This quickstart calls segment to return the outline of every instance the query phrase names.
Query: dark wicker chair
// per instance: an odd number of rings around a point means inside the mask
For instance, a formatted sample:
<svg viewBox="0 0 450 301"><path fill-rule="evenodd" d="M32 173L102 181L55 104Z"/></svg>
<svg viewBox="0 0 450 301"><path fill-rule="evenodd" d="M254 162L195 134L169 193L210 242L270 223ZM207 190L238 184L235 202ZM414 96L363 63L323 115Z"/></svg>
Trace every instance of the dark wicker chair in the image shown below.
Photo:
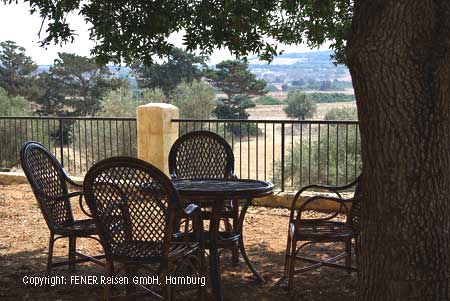
<svg viewBox="0 0 450 301"><path fill-rule="evenodd" d="M124 270L128 277L135 276L139 270L144 269L147 277L151 273L156 276L175 275L180 271L189 271L199 277L204 275L204 253L202 239L202 223L198 216L199 207L192 204L185 208L179 200L178 195L169 178L155 167L144 161L138 159L126 157L115 157L98 162L87 172L84 183L84 188L87 202L95 221L106 256L106 273L109 278ZM194 221L194 230L198 241L173 241L174 227L179 215L190 216ZM161 286L151 287L140 285L142 292L136 292L136 286L132 284L132 278L128 278L129 282L126 288L126 295L150 294L162 298L171 299L173 295L173 286ZM198 294L197 298L203 299L205 291L201 286L197 286ZM111 286L105 285L105 298L109 299L111 295ZM185 264L189 268L180 269L181 264ZM120 268L114 270L114 264L118 264Z"/></svg>
<svg viewBox="0 0 450 301"><path fill-rule="evenodd" d="M237 178L234 172L234 155L231 147L225 139L216 133L208 131L192 131L178 138L173 145L169 153L169 173L173 179L189 179L196 178L219 179L226 179ZM235 235L234 230L237 230L239 221L239 204L238 200L230 200L225 203L225 208L221 213L221 218L224 222L225 226L225 230L220 233L219 237L227 237L218 245L223 249L232 249L232 260L235 265L239 262L238 253L238 236ZM209 212L202 211L202 219L209 219Z"/></svg>
<svg viewBox="0 0 450 301"><path fill-rule="evenodd" d="M354 181L344 186L310 185L304 187L297 192L292 203L289 223L287 244L285 262L285 276L288 276L288 289L292 289L293 285L294 274L304 272L324 266L342 269L349 271L358 271L351 264L352 239L355 243L356 266L358 265L360 222L361 186L361 175ZM341 242L345 244L345 251L337 255L325 260L320 260L297 255L305 246L315 243L328 243L330 242ZM303 213L310 208L311 204L319 202L324 200L340 204L338 210L329 214L322 218L304 218ZM307 199L297 210L296 208L297 202L303 192L310 189L319 189L334 193L336 197L321 195L316 195ZM356 189L352 198L343 198L340 192L351 189L352 188ZM297 260L311 264L299 269L295 269L295 263ZM345 222L336 220L337 215L344 215L346 218ZM335 263L338 261L345 258L345 265ZM298 242L304 242L298 247Z"/></svg>
<svg viewBox="0 0 450 301"><path fill-rule="evenodd" d="M76 251L76 244L77 238L90 238L99 240L94 236L98 234L94 222L91 218L80 220L75 220L72 212L71 201L72 198L78 198L80 207L84 214L89 215L83 207L82 200L83 195L82 186L75 183L69 178L56 158L43 145L33 141L30 141L23 144L20 151L20 157L22 168L31 186L45 220L50 231L48 262L47 263L47 275L49 275L52 267L65 265L69 265L69 270L74 271L76 263L90 261L100 264L103 263L99 259L104 258L104 255L90 257ZM56 263L52 262L54 242L62 238L69 238L69 260ZM68 188L68 183L79 190L69 193Z"/></svg>

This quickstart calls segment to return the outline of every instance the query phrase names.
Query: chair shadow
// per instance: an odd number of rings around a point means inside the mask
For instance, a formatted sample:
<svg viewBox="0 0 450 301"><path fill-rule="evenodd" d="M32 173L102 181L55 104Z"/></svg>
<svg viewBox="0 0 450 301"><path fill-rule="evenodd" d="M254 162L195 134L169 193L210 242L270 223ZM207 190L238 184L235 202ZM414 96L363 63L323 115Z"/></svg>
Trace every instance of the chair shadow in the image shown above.
<svg viewBox="0 0 450 301"><path fill-rule="evenodd" d="M4 255L0 255L0 265L2 268L0 272L0 300L86 300L98 300L102 295L102 286L98 285L80 285L74 284L76 280L70 278L79 275L94 275L98 276L103 275L103 267L89 263L78 264L75 272L69 273L67 266L53 268L50 277L46 277L47 248L34 249L34 250L11 253ZM66 255L53 255L53 262L68 260ZM44 284L34 284L35 279L48 282ZM62 283L63 279L65 279L65 283Z"/></svg>
<svg viewBox="0 0 450 301"><path fill-rule="evenodd" d="M266 243L247 245L247 252L251 261L266 281L266 283L259 283L250 271L241 257L238 266L231 266L231 253L225 252L221 255L221 266L224 300L254 300L348 300L354 298L356 287L356 275L342 271L329 268L323 268L296 275L294 289L287 292L286 279L283 278L284 252L273 251ZM54 268L51 275L61 277L67 280L67 284L35 286L31 284L23 284L24 277L44 277L47 257L47 248L40 248L35 250L12 253L0 256L0 264L3 268L0 273L0 300L18 300L22 299L37 300L97 300L102 298L102 285L75 284L74 276L89 275L100 277L103 273L103 267L89 263L78 264L76 272L70 274L67 267ZM316 247L308 251L313 255L323 251L322 247ZM53 257L55 262L67 259L65 255L58 255ZM153 300L145 298L144 300Z"/></svg>
<svg viewBox="0 0 450 301"><path fill-rule="evenodd" d="M236 294L239 294L239 300L333 300L351 300L355 298L357 279L356 273L348 273L345 271L324 267L301 274L296 274L294 281L294 288L290 291L287 290L287 279L283 277L285 253L284 251L275 251L270 248L267 243L251 244L246 247L247 253L251 261L257 270L266 281L266 283L260 283L247 267L241 256L239 265L236 267L231 266L231 253L224 253L221 257L222 279L224 295L224 300L236 300ZM324 254L322 258L332 256L338 253L343 248L325 248L320 245L315 245L306 250L306 255L312 257L316 257L320 254ZM299 268L301 264L299 261L295 267Z"/></svg>

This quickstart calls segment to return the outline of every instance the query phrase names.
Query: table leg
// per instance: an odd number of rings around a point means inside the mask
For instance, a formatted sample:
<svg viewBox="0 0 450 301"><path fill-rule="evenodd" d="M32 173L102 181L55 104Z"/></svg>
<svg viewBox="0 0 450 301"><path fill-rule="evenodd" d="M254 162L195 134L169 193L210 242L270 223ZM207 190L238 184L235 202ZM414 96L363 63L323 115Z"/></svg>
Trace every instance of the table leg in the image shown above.
<svg viewBox="0 0 450 301"><path fill-rule="evenodd" d="M246 252L244 243L243 238L243 225L246 212L249 206L251 205L252 199L247 199L245 203L242 208L241 212L239 216L239 221L237 230L240 235L239 240L239 248L243 258L248 267L259 281L264 282L266 282L265 281L257 271L251 262Z"/></svg>
<svg viewBox="0 0 450 301"><path fill-rule="evenodd" d="M233 222L232 231L236 232L239 227L239 200L233 200L231 201L233 213L232 222ZM239 246L235 246L232 250L232 261L233 265L238 265L239 263Z"/></svg>
<svg viewBox="0 0 450 301"><path fill-rule="evenodd" d="M219 257L217 245L218 239L220 219L220 214L224 206L224 200L218 200L214 202L211 214L209 234L210 236L210 258L209 256L210 264L210 273L212 288L213 300L222 301L221 286L220 278L219 261Z"/></svg>

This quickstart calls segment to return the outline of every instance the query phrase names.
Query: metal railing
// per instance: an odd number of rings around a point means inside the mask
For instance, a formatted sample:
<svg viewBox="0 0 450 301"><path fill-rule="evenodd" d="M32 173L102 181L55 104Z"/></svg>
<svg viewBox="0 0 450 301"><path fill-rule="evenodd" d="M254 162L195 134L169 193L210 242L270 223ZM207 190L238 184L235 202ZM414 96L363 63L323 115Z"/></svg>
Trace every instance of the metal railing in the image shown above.
<svg viewBox="0 0 450 301"><path fill-rule="evenodd" d="M207 130L215 132L222 136L232 145L235 156L235 169L239 177L266 180L271 181L281 190L291 189L295 190L304 185L315 183L335 185L347 183L355 179L361 170L360 141L358 125L358 121L280 120L235 120L223 119L215 120L173 119L172 122L178 123L179 135L196 130Z"/></svg>
<svg viewBox="0 0 450 301"><path fill-rule="evenodd" d="M256 120L221 120L175 119L171 121L178 123L179 135L195 130L209 130L220 134L232 145L235 156L235 169L239 177L272 181L281 190L294 189L312 183L319 183L336 185L346 183L352 180L360 173L361 167L359 130L357 121L332 121ZM19 166L19 148L24 141L33 140L43 143L51 150L70 174L82 174L88 170L91 165L101 159L117 155L136 156L137 152L136 118L68 117L0 117L0 169L8 169Z"/></svg>
<svg viewBox="0 0 450 301"><path fill-rule="evenodd" d="M90 166L101 159L119 155L136 156L136 118L73 117L0 117L0 168L4 170L19 166L19 150L22 143L28 140L33 140L43 144L52 151L67 171L73 174L82 174L87 171Z"/></svg>

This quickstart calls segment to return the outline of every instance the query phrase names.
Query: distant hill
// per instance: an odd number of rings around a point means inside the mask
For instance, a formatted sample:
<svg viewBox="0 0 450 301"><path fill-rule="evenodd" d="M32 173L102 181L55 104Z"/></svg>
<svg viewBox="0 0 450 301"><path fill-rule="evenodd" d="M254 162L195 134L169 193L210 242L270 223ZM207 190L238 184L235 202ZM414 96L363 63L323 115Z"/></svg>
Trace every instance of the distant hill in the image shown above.
<svg viewBox="0 0 450 301"><path fill-rule="evenodd" d="M284 84L294 84L297 82L307 82L308 80L323 81L338 81L347 82L351 81L349 72L346 67L341 65L335 66L330 59L333 51L311 51L313 52L295 53L288 53L275 57L273 61L269 64L264 61L260 61L255 57L249 58L249 68L258 78L262 78L279 88ZM109 64L108 69L119 78L129 78L131 84L134 88L136 85L136 81L129 67L117 67ZM52 65L39 65L37 72L47 72Z"/></svg>
<svg viewBox="0 0 450 301"><path fill-rule="evenodd" d="M249 66L252 72L256 74L260 78L272 83L290 83L298 81L306 81L311 80L324 81L328 80L332 81L336 80L341 81L351 81L348 68L342 65L335 66L330 58L333 53L332 51L311 51L313 52L295 53L287 53L276 57L270 64L266 62L260 61L254 57L249 59Z"/></svg>

